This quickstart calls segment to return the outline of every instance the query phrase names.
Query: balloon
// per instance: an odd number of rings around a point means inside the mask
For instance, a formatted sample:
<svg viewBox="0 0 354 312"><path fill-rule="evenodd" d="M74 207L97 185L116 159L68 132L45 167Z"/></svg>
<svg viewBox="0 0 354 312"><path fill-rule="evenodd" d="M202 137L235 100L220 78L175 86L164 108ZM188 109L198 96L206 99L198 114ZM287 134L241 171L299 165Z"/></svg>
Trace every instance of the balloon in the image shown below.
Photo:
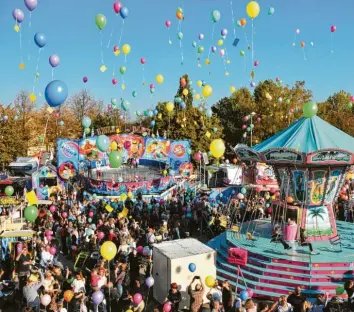
<svg viewBox="0 0 354 312"><path fill-rule="evenodd" d="M256 67L259 65L259 61L255 61L254 64L255 68Z"/></svg>
<svg viewBox="0 0 354 312"><path fill-rule="evenodd" d="M345 290L343 286L338 286L336 289L336 295L342 295L343 294Z"/></svg>
<svg viewBox="0 0 354 312"><path fill-rule="evenodd" d="M171 21L167 20L165 22L166 27L168 27L168 29L171 25L172 24Z"/></svg>
<svg viewBox="0 0 354 312"><path fill-rule="evenodd" d="M145 58L141 58L140 60L141 64L145 64L146 63L146 59Z"/></svg>
<svg viewBox="0 0 354 312"><path fill-rule="evenodd" d="M200 54L204 52L204 47L203 46L199 46L197 52Z"/></svg>
<svg viewBox="0 0 354 312"><path fill-rule="evenodd" d="M130 106L130 102L126 100L124 100L121 102L121 106L124 111L127 111L128 110Z"/></svg>
<svg viewBox="0 0 354 312"><path fill-rule="evenodd" d="M224 155L225 149L225 145L222 139L214 139L210 144L210 150L213 156L214 157L218 159L219 158Z"/></svg>
<svg viewBox="0 0 354 312"><path fill-rule="evenodd" d="M53 80L46 86L45 93L45 98L49 106L54 107L56 107L62 104L67 99L68 93L68 89L65 83L59 80Z"/></svg>
<svg viewBox="0 0 354 312"><path fill-rule="evenodd" d="M163 312L170 312L172 308L171 304L169 302L165 302L167 303L164 303L163 308Z"/></svg>
<svg viewBox="0 0 354 312"><path fill-rule="evenodd" d="M96 26L100 29L98 30L103 30L105 27L107 23L106 17L102 14L98 14L95 16L95 20Z"/></svg>
<svg viewBox="0 0 354 312"><path fill-rule="evenodd" d="M116 1L115 3L114 1L113 8L116 14L118 14L122 8L122 4L120 2Z"/></svg>
<svg viewBox="0 0 354 312"><path fill-rule="evenodd" d="M25 5L29 11L33 11L37 6L38 3L37 0L26 0L24 1Z"/></svg>
<svg viewBox="0 0 354 312"><path fill-rule="evenodd" d="M197 44L194 40L192 43L193 48L194 47L198 46L197 45Z"/></svg>
<svg viewBox="0 0 354 312"><path fill-rule="evenodd" d="M198 40L203 40L204 38L204 34L202 33L200 33L198 37L200 39Z"/></svg>
<svg viewBox="0 0 354 312"><path fill-rule="evenodd" d="M56 211L56 207L53 205L52 205L49 207L49 211L52 213L54 213Z"/></svg>
<svg viewBox="0 0 354 312"><path fill-rule="evenodd" d="M295 33L296 31L296 34L298 34L300 33L300 29L296 29Z"/></svg>
<svg viewBox="0 0 354 312"><path fill-rule="evenodd" d="M50 250L49 251L51 255L55 255L56 253L56 248L54 247L50 247Z"/></svg>
<svg viewBox="0 0 354 312"><path fill-rule="evenodd" d="M211 276L207 276L205 279L205 285L210 288L214 287L215 286L215 282L216 282L215 278Z"/></svg>
<svg viewBox="0 0 354 312"><path fill-rule="evenodd" d="M233 86L230 86L229 90L232 95L236 90L237 89Z"/></svg>
<svg viewBox="0 0 354 312"><path fill-rule="evenodd" d="M91 298L95 305L99 305L103 300L104 298L104 294L99 290L98 290L93 293Z"/></svg>
<svg viewBox="0 0 354 312"><path fill-rule="evenodd" d="M225 50L223 49L222 48L219 52L220 56L222 56L222 58L225 54Z"/></svg>
<svg viewBox="0 0 354 312"><path fill-rule="evenodd" d="M50 304L51 300L51 299L50 295L46 294L42 296L41 299L41 304L44 306L48 306Z"/></svg>
<svg viewBox="0 0 354 312"><path fill-rule="evenodd" d="M97 234L97 238L100 240L102 240L104 237L105 236L103 232L98 232Z"/></svg>
<svg viewBox="0 0 354 312"><path fill-rule="evenodd" d="M202 90L202 93L205 98L207 98L212 94L213 90L211 86L209 85L205 85Z"/></svg>
<svg viewBox="0 0 354 312"><path fill-rule="evenodd" d="M87 83L88 79L87 77L83 77L83 82L86 83Z"/></svg>
<svg viewBox="0 0 354 312"><path fill-rule="evenodd" d="M185 102L183 101L179 103L181 109L184 109L186 106Z"/></svg>
<svg viewBox="0 0 354 312"><path fill-rule="evenodd" d="M16 115L15 117L14 115L14 119L16 122L19 118L20 117Z"/></svg>
<svg viewBox="0 0 354 312"><path fill-rule="evenodd" d="M137 294L134 294L133 298L133 302L137 305L140 304L141 300L142 302L142 295L139 293L135 293Z"/></svg>
<svg viewBox="0 0 354 312"><path fill-rule="evenodd" d="M67 212L63 211L65 212L62 212L62 216L64 219L67 218L68 215Z"/></svg>
<svg viewBox="0 0 354 312"><path fill-rule="evenodd" d="M161 84L164 82L164 78L163 75L159 74L157 76L156 74L156 79L157 83Z"/></svg>
<svg viewBox="0 0 354 312"><path fill-rule="evenodd" d="M182 94L185 96L187 96L189 93L188 89L183 89Z"/></svg>
<svg viewBox="0 0 354 312"><path fill-rule="evenodd" d="M183 38L183 33L182 32L178 32L177 34L177 38L180 40L184 39Z"/></svg>
<svg viewBox="0 0 354 312"><path fill-rule="evenodd" d="M217 43L219 45L217 46L222 46L224 42L223 41L222 39L219 39Z"/></svg>
<svg viewBox="0 0 354 312"><path fill-rule="evenodd" d="M195 153L194 155L194 159L197 161L200 161L202 158L202 154L198 152L199 153Z"/></svg>
<svg viewBox="0 0 354 312"><path fill-rule="evenodd" d="M214 54L217 50L217 47L213 46L212 45L211 50Z"/></svg>
<svg viewBox="0 0 354 312"><path fill-rule="evenodd" d="M65 122L64 124L64 121L60 121L59 124L59 126L64 126Z"/></svg>
<svg viewBox="0 0 354 312"><path fill-rule="evenodd" d="M124 147L127 151L128 150L131 148L131 142L129 141L125 141L124 143Z"/></svg>
<svg viewBox="0 0 354 312"><path fill-rule="evenodd" d="M136 97L138 95L136 91L133 91L132 94L133 97Z"/></svg>
<svg viewBox="0 0 354 312"><path fill-rule="evenodd" d="M177 19L182 20L183 18L183 13L181 12L176 12L176 15Z"/></svg>
<svg viewBox="0 0 354 312"><path fill-rule="evenodd" d="M120 68L120 72L121 74L125 74L126 70L126 67L125 66L121 66Z"/></svg>
<svg viewBox="0 0 354 312"><path fill-rule="evenodd" d="M300 44L303 49L305 47L305 43L304 42L300 42L302 43Z"/></svg>
<svg viewBox="0 0 354 312"><path fill-rule="evenodd" d="M7 186L6 186L5 190L5 194L8 196L12 196L14 192L14 188L10 185L9 185Z"/></svg>
<svg viewBox="0 0 354 312"><path fill-rule="evenodd" d="M122 162L122 154L120 152L113 150L115 151L111 151L109 155L109 162L112 168L119 168L121 166Z"/></svg>
<svg viewBox="0 0 354 312"><path fill-rule="evenodd" d="M131 49L130 45L128 44L124 44L122 47L122 52L126 55L128 55L130 53Z"/></svg>
<svg viewBox="0 0 354 312"><path fill-rule="evenodd" d="M100 249L101 256L106 260L109 261L113 259L116 255L117 253L117 249L116 245L112 242L111 241L107 241L103 243Z"/></svg>
<svg viewBox="0 0 354 312"><path fill-rule="evenodd" d="M353 103L352 102L348 102L347 105L347 106L350 110L353 106Z"/></svg>
<svg viewBox="0 0 354 312"><path fill-rule="evenodd" d="M221 16L220 12L218 10L214 10L213 12L212 10L211 17L212 21L215 23L219 21Z"/></svg>
<svg viewBox="0 0 354 312"><path fill-rule="evenodd" d="M242 49L240 52L240 56L245 56L245 53Z"/></svg>
<svg viewBox="0 0 354 312"><path fill-rule="evenodd" d="M22 10L18 9L14 9L12 14L14 19L17 21L15 22L21 23L24 19L24 14Z"/></svg>
<svg viewBox="0 0 354 312"><path fill-rule="evenodd" d="M49 64L53 67L57 67L59 64L60 62L60 58L56 55L54 54L50 56L49 59Z"/></svg>
<svg viewBox="0 0 354 312"><path fill-rule="evenodd" d="M336 26L334 25L332 25L330 29L330 30L332 33L336 31Z"/></svg>
<svg viewBox="0 0 354 312"><path fill-rule="evenodd" d="M318 110L318 108L317 103L313 101L308 101L310 102L305 103L303 107L303 111L304 117L309 118L310 118L316 115Z"/></svg>
<svg viewBox="0 0 354 312"><path fill-rule="evenodd" d="M249 17L253 19L257 17L258 16L260 11L260 7L258 3L256 1L253 1L249 2L246 8L246 11Z"/></svg>
<svg viewBox="0 0 354 312"><path fill-rule="evenodd" d="M36 33L34 37L34 41L36 45L40 48L44 47L46 44L46 36L42 33Z"/></svg>
<svg viewBox="0 0 354 312"><path fill-rule="evenodd" d="M102 152L106 152L108 149L110 145L110 141L108 137L105 135L98 135L96 139L96 145L98 149Z"/></svg>
<svg viewBox="0 0 354 312"><path fill-rule="evenodd" d="M115 85L118 83L118 80L115 78L112 79L112 84Z"/></svg>
<svg viewBox="0 0 354 312"><path fill-rule="evenodd" d="M82 126L85 128L89 128L91 125L91 120L88 116L84 116L82 120Z"/></svg>
<svg viewBox="0 0 354 312"><path fill-rule="evenodd" d="M221 32L221 36L225 37L228 33L228 30L226 29L222 29Z"/></svg>
<svg viewBox="0 0 354 312"><path fill-rule="evenodd" d="M150 88L150 92L152 95L155 91L155 88Z"/></svg>
<svg viewBox="0 0 354 312"><path fill-rule="evenodd" d="M194 273L196 269L196 265L194 263L190 263L188 267L189 271L193 273L193 271Z"/></svg>
<svg viewBox="0 0 354 312"><path fill-rule="evenodd" d="M268 15L273 15L275 11L276 10L272 7L269 7L268 11Z"/></svg>
<svg viewBox="0 0 354 312"><path fill-rule="evenodd" d="M247 290L242 290L240 293L240 298L242 301L246 301L249 297L249 295Z"/></svg>
<svg viewBox="0 0 354 312"><path fill-rule="evenodd" d="M171 102L166 103L166 107L165 105L167 111L170 112L172 112L174 109L174 104Z"/></svg>
<svg viewBox="0 0 354 312"><path fill-rule="evenodd" d="M209 108L206 112L206 116L209 118L213 117L212 116L212 110L210 109Z"/></svg>
<svg viewBox="0 0 354 312"><path fill-rule="evenodd" d="M120 16L124 19L128 17L129 13L129 11L127 7L122 7L120 11Z"/></svg>
<svg viewBox="0 0 354 312"><path fill-rule="evenodd" d="M150 276L151 277L147 277L145 281L146 286L149 288L153 286L154 284L154 278Z"/></svg>
<svg viewBox="0 0 354 312"><path fill-rule="evenodd" d="M63 296L65 301L68 302L70 302L74 296L74 292L71 290L67 290L64 292L64 296Z"/></svg>
<svg viewBox="0 0 354 312"><path fill-rule="evenodd" d="M246 26L247 22L245 18L241 18L239 22L241 23L239 24L243 27Z"/></svg>
<svg viewBox="0 0 354 312"><path fill-rule="evenodd" d="M34 222L38 216L38 210L36 206L27 206L24 211L24 216L26 220L30 222Z"/></svg>

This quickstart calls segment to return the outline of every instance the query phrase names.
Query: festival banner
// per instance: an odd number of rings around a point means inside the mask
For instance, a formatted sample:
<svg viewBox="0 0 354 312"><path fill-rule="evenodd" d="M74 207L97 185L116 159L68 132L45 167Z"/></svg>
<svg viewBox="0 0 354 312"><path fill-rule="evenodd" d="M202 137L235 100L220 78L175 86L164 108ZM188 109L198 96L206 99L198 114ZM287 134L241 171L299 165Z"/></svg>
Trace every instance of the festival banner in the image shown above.
<svg viewBox="0 0 354 312"><path fill-rule="evenodd" d="M77 140L63 139L57 139L57 166L58 174L61 178L65 180L69 179L73 177L78 173L79 163L79 146Z"/></svg>
<svg viewBox="0 0 354 312"><path fill-rule="evenodd" d="M190 146L190 142L187 140L177 140L175 141L171 141L170 147L170 151L168 155L169 161L169 165L175 170L179 170L180 167L182 163L186 163L189 162L190 158L190 150L191 152Z"/></svg>
<svg viewBox="0 0 354 312"><path fill-rule="evenodd" d="M150 160L154 160L158 161L167 162L170 151L171 144L169 140L164 139L160 138L150 138L150 137L146 139L145 144L145 152L142 158Z"/></svg>

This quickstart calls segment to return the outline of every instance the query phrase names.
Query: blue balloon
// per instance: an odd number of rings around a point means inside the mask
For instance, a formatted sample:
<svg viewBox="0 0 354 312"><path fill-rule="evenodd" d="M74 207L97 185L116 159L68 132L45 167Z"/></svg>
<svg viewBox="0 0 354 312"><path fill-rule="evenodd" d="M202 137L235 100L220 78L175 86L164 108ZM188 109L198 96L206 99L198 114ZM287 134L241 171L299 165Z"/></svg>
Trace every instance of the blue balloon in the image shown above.
<svg viewBox="0 0 354 312"><path fill-rule="evenodd" d="M241 192L244 196L247 192L247 191L245 187L243 187L241 188Z"/></svg>
<svg viewBox="0 0 354 312"><path fill-rule="evenodd" d="M179 103L181 109L184 109L186 106L185 102L183 101Z"/></svg>
<svg viewBox="0 0 354 312"><path fill-rule="evenodd" d="M212 110L210 109L209 108L206 112L206 116L209 118L213 117L212 116Z"/></svg>
<svg viewBox="0 0 354 312"><path fill-rule="evenodd" d="M67 85L63 82L59 80L54 80L47 85L45 91L45 98L49 106L54 107L56 107L62 104L67 98L68 94L68 90Z"/></svg>
<svg viewBox="0 0 354 312"><path fill-rule="evenodd" d="M153 119L150 123L150 126L153 127L155 126L155 121Z"/></svg>
<svg viewBox="0 0 354 312"><path fill-rule="evenodd" d="M149 117L153 117L154 113L153 115L153 111L149 110L148 115Z"/></svg>
<svg viewBox="0 0 354 312"><path fill-rule="evenodd" d="M153 113L156 117L158 114L158 110L156 108L153 112Z"/></svg>
<svg viewBox="0 0 354 312"><path fill-rule="evenodd" d="M196 265L194 263L190 263L188 267L189 271L191 272L195 272L196 268Z"/></svg>
<svg viewBox="0 0 354 312"><path fill-rule="evenodd" d="M182 99L179 97L175 97L174 101L176 102L174 103L181 103Z"/></svg>
<svg viewBox="0 0 354 312"><path fill-rule="evenodd" d="M242 290L240 293L240 298L242 301L246 301L249 297L249 295L247 291L248 290Z"/></svg>
<svg viewBox="0 0 354 312"><path fill-rule="evenodd" d="M34 37L34 41L39 48L43 48L46 44L46 36L42 33L36 33Z"/></svg>
<svg viewBox="0 0 354 312"><path fill-rule="evenodd" d="M144 116L148 117L149 115L149 111L147 110L144 111Z"/></svg>
<svg viewBox="0 0 354 312"><path fill-rule="evenodd" d="M89 128L91 125L91 120L88 116L84 116L82 120L82 126L85 128Z"/></svg>
<svg viewBox="0 0 354 312"><path fill-rule="evenodd" d="M202 81L202 86L205 86L206 84L206 83L203 79Z"/></svg>
<svg viewBox="0 0 354 312"><path fill-rule="evenodd" d="M120 12L120 16L124 19L128 17L129 13L129 11L127 7L122 7L124 8L121 8Z"/></svg>
<svg viewBox="0 0 354 312"><path fill-rule="evenodd" d="M64 121L60 121L59 124L60 126L64 126Z"/></svg>
<svg viewBox="0 0 354 312"><path fill-rule="evenodd" d="M99 135L96 139L96 145L98 149L102 152L106 152L108 149L110 145L110 141L108 137L105 135Z"/></svg>
<svg viewBox="0 0 354 312"><path fill-rule="evenodd" d="M121 103L121 106L124 111L127 111L128 110L130 105L129 101L125 100L124 99Z"/></svg>

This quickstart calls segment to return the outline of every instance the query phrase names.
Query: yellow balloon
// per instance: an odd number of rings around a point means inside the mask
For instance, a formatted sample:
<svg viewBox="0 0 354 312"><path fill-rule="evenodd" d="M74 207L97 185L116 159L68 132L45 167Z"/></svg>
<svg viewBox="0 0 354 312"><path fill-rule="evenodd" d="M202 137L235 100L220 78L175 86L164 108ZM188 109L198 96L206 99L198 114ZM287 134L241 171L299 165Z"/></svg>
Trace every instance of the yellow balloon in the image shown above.
<svg viewBox="0 0 354 312"><path fill-rule="evenodd" d="M25 64L24 63L20 63L19 67L21 71L22 70L25 68Z"/></svg>
<svg viewBox="0 0 354 312"><path fill-rule="evenodd" d="M255 1L250 1L252 2L249 2L246 8L246 11L249 17L253 19L257 17L258 16L260 12L260 8L259 4Z"/></svg>
<svg viewBox="0 0 354 312"><path fill-rule="evenodd" d="M174 109L174 104L172 102L168 102L166 105L166 109L168 112L172 112Z"/></svg>
<svg viewBox="0 0 354 312"><path fill-rule="evenodd" d="M131 49L130 45L128 44L124 44L122 47L122 52L126 55L128 55L130 53Z"/></svg>
<svg viewBox="0 0 354 312"><path fill-rule="evenodd" d="M212 94L212 90L213 91L211 86L209 85L205 85L202 90L202 93L205 98L207 98Z"/></svg>
<svg viewBox="0 0 354 312"><path fill-rule="evenodd" d="M120 195L120 200L124 202L127 198L128 197L127 194L124 193Z"/></svg>
<svg viewBox="0 0 354 312"><path fill-rule="evenodd" d="M163 170L163 175L166 176L167 174L167 170Z"/></svg>
<svg viewBox="0 0 354 312"><path fill-rule="evenodd" d="M199 80L197 82L198 87L201 87L202 86L202 82L203 81Z"/></svg>
<svg viewBox="0 0 354 312"><path fill-rule="evenodd" d="M233 86L229 86L231 87L229 89L231 94L233 94L236 90L237 89Z"/></svg>
<svg viewBox="0 0 354 312"><path fill-rule="evenodd" d="M118 146L116 142L114 141L112 141L110 145L111 150L117 150Z"/></svg>
<svg viewBox="0 0 354 312"><path fill-rule="evenodd" d="M133 198L134 197L132 192L129 191L127 195L129 199L130 198Z"/></svg>
<svg viewBox="0 0 354 312"><path fill-rule="evenodd" d="M162 119L162 114L160 113L158 113L158 119Z"/></svg>
<svg viewBox="0 0 354 312"><path fill-rule="evenodd" d="M195 94L194 99L198 101L199 99L200 101L200 94Z"/></svg>
<svg viewBox="0 0 354 312"><path fill-rule="evenodd" d="M157 83L162 84L164 80L164 78L161 74L157 74L159 75L156 75L156 79Z"/></svg>
<svg viewBox="0 0 354 312"><path fill-rule="evenodd" d="M183 89L182 93L183 93L184 96L187 96L189 93L188 89Z"/></svg>
<svg viewBox="0 0 354 312"><path fill-rule="evenodd" d="M216 282L215 278L214 278L211 276L207 276L205 279L205 283L207 287L212 288L215 286L215 282Z"/></svg>
<svg viewBox="0 0 354 312"><path fill-rule="evenodd" d="M205 59L205 63L206 65L210 65L210 63L211 63L209 59Z"/></svg>
<svg viewBox="0 0 354 312"><path fill-rule="evenodd" d="M100 249L101 256L106 260L109 261L113 259L116 255L117 253L117 249L116 245L112 242L111 241L107 241L103 243Z"/></svg>
<svg viewBox="0 0 354 312"><path fill-rule="evenodd" d="M214 157L218 159L224 154L225 150L225 145L222 139L214 139L210 144L210 151L213 156Z"/></svg>
<svg viewBox="0 0 354 312"><path fill-rule="evenodd" d="M217 43L219 45L217 46L222 46L223 44L223 40L221 39L219 39Z"/></svg>

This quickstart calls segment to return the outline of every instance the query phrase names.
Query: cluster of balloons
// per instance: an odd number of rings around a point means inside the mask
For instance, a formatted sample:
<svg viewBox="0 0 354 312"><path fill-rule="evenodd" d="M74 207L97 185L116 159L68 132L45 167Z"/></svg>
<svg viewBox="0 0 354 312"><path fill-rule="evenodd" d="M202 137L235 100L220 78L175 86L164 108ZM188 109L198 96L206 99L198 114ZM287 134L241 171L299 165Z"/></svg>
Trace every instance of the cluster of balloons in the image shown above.
<svg viewBox="0 0 354 312"><path fill-rule="evenodd" d="M129 11L127 7L123 7L123 5L118 1L117 1L113 3L113 8L114 12L118 15L119 14L123 20L127 18L129 14Z"/></svg>
<svg viewBox="0 0 354 312"><path fill-rule="evenodd" d="M178 20L183 20L184 18L184 16L183 9L179 7L176 10L176 16ZM169 27L172 25L171 24L169 21L169 26L168 25L167 23L168 21L166 21L166 26Z"/></svg>

